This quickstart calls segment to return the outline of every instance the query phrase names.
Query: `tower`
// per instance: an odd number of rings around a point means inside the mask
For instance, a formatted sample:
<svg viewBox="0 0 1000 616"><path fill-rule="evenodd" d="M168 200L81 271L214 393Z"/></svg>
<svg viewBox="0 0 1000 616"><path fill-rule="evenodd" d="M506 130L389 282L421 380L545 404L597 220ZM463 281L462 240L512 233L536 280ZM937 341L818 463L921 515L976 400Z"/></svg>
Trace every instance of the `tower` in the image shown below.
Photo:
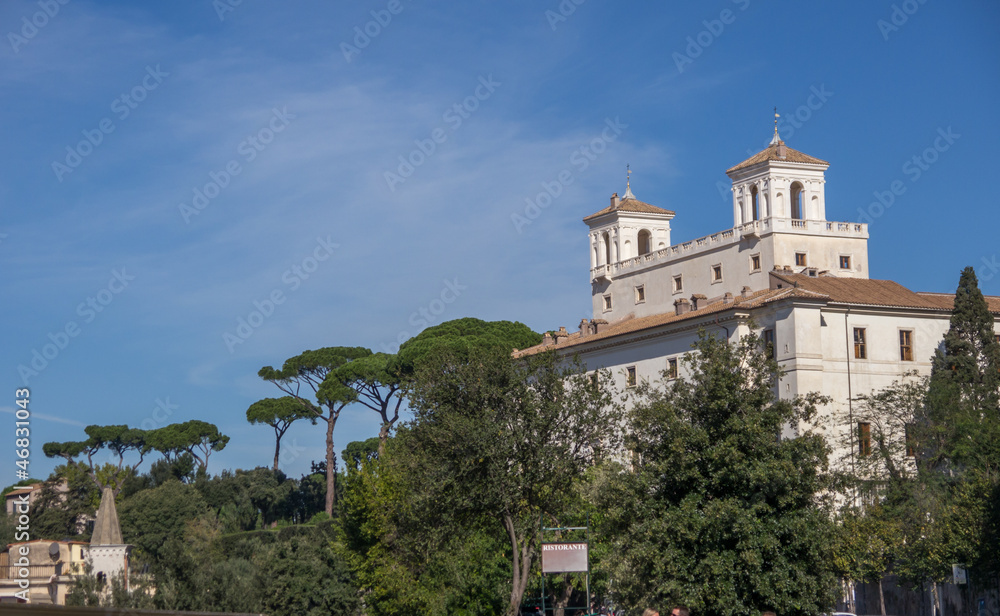
<svg viewBox="0 0 1000 616"><path fill-rule="evenodd" d="M101 503L96 515L94 530L90 544L89 555L95 576L109 580L116 575L121 574L124 578L127 588L128 580L128 562L131 546L125 544L122 537L115 504L115 497L110 487L104 487L102 494Z"/></svg>
<svg viewBox="0 0 1000 616"><path fill-rule="evenodd" d="M609 206L583 219L589 228L590 244L591 270L635 257L645 255L670 246L670 220L675 216L674 212L648 204L637 199L630 190L630 173L624 197L619 198L617 192L612 195Z"/></svg>
<svg viewBox="0 0 1000 616"><path fill-rule="evenodd" d="M734 228L755 220L775 219L825 221L825 170L830 166L827 162L787 147L781 139L775 126L774 136L767 148L726 171L732 181ZM791 226L801 226L793 222Z"/></svg>

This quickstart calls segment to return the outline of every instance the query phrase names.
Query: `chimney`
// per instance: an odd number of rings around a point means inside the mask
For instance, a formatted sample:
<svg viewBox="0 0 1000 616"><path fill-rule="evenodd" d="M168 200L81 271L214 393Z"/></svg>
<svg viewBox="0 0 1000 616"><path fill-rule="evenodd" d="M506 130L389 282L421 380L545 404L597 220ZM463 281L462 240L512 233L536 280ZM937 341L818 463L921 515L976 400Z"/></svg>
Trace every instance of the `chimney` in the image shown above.
<svg viewBox="0 0 1000 616"><path fill-rule="evenodd" d="M569 334L564 326L561 326L555 334L555 340L556 344L558 344L568 337Z"/></svg>
<svg viewBox="0 0 1000 616"><path fill-rule="evenodd" d="M778 158L785 159L787 155L787 149L784 141L779 140L777 149L776 150L776 154Z"/></svg>
<svg viewBox="0 0 1000 616"><path fill-rule="evenodd" d="M691 310L697 310L703 308L707 305L707 297L702 294L695 294L691 296Z"/></svg>
<svg viewBox="0 0 1000 616"><path fill-rule="evenodd" d="M688 313L690 310L690 304L687 298L681 298L674 302L676 315L682 315Z"/></svg>
<svg viewBox="0 0 1000 616"><path fill-rule="evenodd" d="M748 286L743 286L741 292L741 298L745 299L749 297L752 293L752 289Z"/></svg>
<svg viewBox="0 0 1000 616"><path fill-rule="evenodd" d="M610 201L611 203L611 208L617 208L619 201L619 197L617 192L615 192L611 197Z"/></svg>
<svg viewBox="0 0 1000 616"><path fill-rule="evenodd" d="M587 337L590 333L590 322L585 318L580 321L579 329L581 337Z"/></svg>
<svg viewBox="0 0 1000 616"><path fill-rule="evenodd" d="M730 304L734 303L734 297L732 293L730 292L726 292L723 297L723 303L726 304Z"/></svg>
<svg viewBox="0 0 1000 616"><path fill-rule="evenodd" d="M591 324L592 332L595 334L600 333L606 330L608 325L607 321L603 319L592 319Z"/></svg>
<svg viewBox="0 0 1000 616"><path fill-rule="evenodd" d="M542 345L545 346L550 346L554 344L554 340L549 332L546 332L543 336Z"/></svg>

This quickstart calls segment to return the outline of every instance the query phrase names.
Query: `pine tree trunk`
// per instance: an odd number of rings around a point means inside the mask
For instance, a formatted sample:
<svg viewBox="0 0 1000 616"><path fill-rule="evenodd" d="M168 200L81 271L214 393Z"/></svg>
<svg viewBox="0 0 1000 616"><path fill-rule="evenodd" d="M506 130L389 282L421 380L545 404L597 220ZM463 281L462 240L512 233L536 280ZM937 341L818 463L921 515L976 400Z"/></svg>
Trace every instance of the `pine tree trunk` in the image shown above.
<svg viewBox="0 0 1000 616"><path fill-rule="evenodd" d="M277 429L276 432L276 444L273 465L273 470L278 471L279 458L280 448L280 440L281 436L277 434Z"/></svg>
<svg viewBox="0 0 1000 616"><path fill-rule="evenodd" d="M332 416L332 409L330 418L326 418L328 425L326 435L326 489L325 512L332 517L333 513L334 505L336 501L335 484L335 474L336 470L335 465L334 442L333 436L336 418Z"/></svg>
<svg viewBox="0 0 1000 616"><path fill-rule="evenodd" d="M880 603L880 612L881 616L886 616L885 600L884 596L883 585L883 579L880 575L878 582L879 595Z"/></svg>
<svg viewBox="0 0 1000 616"><path fill-rule="evenodd" d="M531 563L531 555L527 538L518 538L512 517L507 513L503 513L503 521L508 533L512 549L512 587L510 601L507 612L507 616L517 616L523 596L527 586Z"/></svg>

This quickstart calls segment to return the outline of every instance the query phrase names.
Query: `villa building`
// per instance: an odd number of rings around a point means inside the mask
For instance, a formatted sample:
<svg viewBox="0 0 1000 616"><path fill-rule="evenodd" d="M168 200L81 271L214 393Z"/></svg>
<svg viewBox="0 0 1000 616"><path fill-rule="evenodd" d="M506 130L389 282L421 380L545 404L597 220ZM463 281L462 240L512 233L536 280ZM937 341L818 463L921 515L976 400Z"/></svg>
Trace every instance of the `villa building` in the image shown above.
<svg viewBox="0 0 1000 616"><path fill-rule="evenodd" d="M593 315L572 332L562 327L538 346L518 351L520 356L551 349L567 354L578 354L589 370L610 369L622 389L645 379L676 378L684 373L683 358L702 329L735 341L755 327L785 373L777 390L782 399L817 392L831 397L832 403L822 410L815 423L834 448L834 459L844 459L870 450L865 425L846 425L853 398L889 386L907 372L930 374L931 358L949 327L954 294L915 292L893 281L869 279L867 224L828 221L824 173L830 164L786 146L776 132L770 146L726 171L732 182L732 227L711 235L673 244L670 223L676 213L638 200L628 184L623 197L613 194L608 206L582 219L589 228L589 254ZM1000 320L1000 297L987 297L990 310ZM788 437L802 426L788 426Z"/></svg>

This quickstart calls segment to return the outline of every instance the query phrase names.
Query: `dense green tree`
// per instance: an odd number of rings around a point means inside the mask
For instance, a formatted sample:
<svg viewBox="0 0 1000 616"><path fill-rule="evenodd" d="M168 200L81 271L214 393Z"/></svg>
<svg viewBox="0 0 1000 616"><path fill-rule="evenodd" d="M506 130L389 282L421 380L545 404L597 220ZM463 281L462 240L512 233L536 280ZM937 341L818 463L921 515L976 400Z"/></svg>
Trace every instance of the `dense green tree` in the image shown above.
<svg viewBox="0 0 1000 616"><path fill-rule="evenodd" d="M349 362L370 356L371 350L360 347L328 347L316 350L309 350L286 360L280 370L267 365L259 370L258 376L264 380L273 383L285 394L294 398L304 407L305 411L326 423L326 513L332 516L336 497L335 477L336 473L336 461L334 443L334 429L340 414L346 406L357 399L357 393L345 383L334 379L327 381L329 375Z"/></svg>
<svg viewBox="0 0 1000 616"><path fill-rule="evenodd" d="M491 616L501 613L507 605L503 595L510 593L509 541L494 520L488 515L453 515L447 508L428 518L422 509L411 507L413 490L421 489L411 481L406 469L392 463L395 446L406 447L398 438L390 438L382 457L361 458L358 466L348 465L340 509L338 547L343 553L364 596L369 616L393 616L397 614L461 614L465 616Z"/></svg>
<svg viewBox="0 0 1000 616"><path fill-rule="evenodd" d="M489 322L474 318L462 318L449 321L427 328L401 345L396 357L397 370L404 375L412 376L424 360L435 361L435 357L445 354L460 359L467 356L475 350L492 349L509 352L515 349L522 349L539 344L543 337L520 322L500 321Z"/></svg>
<svg viewBox="0 0 1000 616"><path fill-rule="evenodd" d="M383 353L376 353L345 363L327 377L327 382L338 388L345 386L356 392L355 401L379 414L382 421L379 434L379 451L383 450L386 441L392 428L398 420L403 399L403 388L402 372L396 356ZM320 394L324 393L323 387Z"/></svg>
<svg viewBox="0 0 1000 616"><path fill-rule="evenodd" d="M266 398L253 403L248 409L246 413L247 420L252 424L265 424L271 426L275 433L275 450L273 462L273 468L276 472L279 467L280 440L291 425L296 421L304 419L310 420L315 426L316 420L316 409L312 407L307 407L294 397L287 396L280 398Z"/></svg>
<svg viewBox="0 0 1000 616"><path fill-rule="evenodd" d="M89 469L85 464L72 462L65 465L57 466L50 477L43 483L40 492L31 509L31 538L36 539L42 538L62 540L68 538L80 539L89 537L85 521L95 513L100 501L100 493L90 474Z"/></svg>
<svg viewBox="0 0 1000 616"><path fill-rule="evenodd" d="M207 505L196 487L175 481L169 481L162 486L137 493L118 507L119 516L123 538L128 543L137 547L141 557L150 561L156 571L161 571L182 551L185 523L209 512Z"/></svg>
<svg viewBox="0 0 1000 616"><path fill-rule="evenodd" d="M174 460L187 452L198 464L201 472L207 472L208 461L211 453L215 451L222 451L231 438L221 433L217 427L213 424L199 420L190 420L182 423L171 424L149 432L147 436L149 447L163 453L168 460Z"/></svg>
<svg viewBox="0 0 1000 616"><path fill-rule="evenodd" d="M609 382L596 388L578 364L567 365L551 352L515 359L507 348L493 346L454 351L442 348L419 365L409 396L416 419L398 432L395 462L413 486L408 491L411 508L428 523L445 515L463 517L487 516L492 519L496 530L506 533L510 550L511 572L510 600L505 612L516 615L538 551L540 517L561 513L602 443L614 450L620 415Z"/></svg>
<svg viewBox="0 0 1000 616"><path fill-rule="evenodd" d="M352 468L359 469L363 461L370 461L379 457L379 452L384 448L380 437L373 437L362 441L353 441L348 444L342 453L342 457L344 460L347 468Z"/></svg>
<svg viewBox="0 0 1000 616"><path fill-rule="evenodd" d="M343 559L330 546L331 535L318 532L311 536L294 536L267 546L256 555L257 573L255 581L260 591L261 602L258 610L274 616L327 616L332 614L349 616L360 613L361 604L349 570Z"/></svg>
<svg viewBox="0 0 1000 616"><path fill-rule="evenodd" d="M952 563L971 563L974 577L993 579L1000 573L1000 556L990 547L996 545L995 527L989 520L996 518L994 495L1000 486L1000 346L995 337L995 318L979 288L974 270L969 266L961 274L949 327L942 345L935 354L925 403L916 414L913 443L918 470L918 492L914 500L913 528L902 565L914 583L926 579L938 581L948 578Z"/></svg>
<svg viewBox="0 0 1000 616"><path fill-rule="evenodd" d="M769 607L784 616L815 614L833 605L836 580L832 568L834 529L829 510L819 500L829 485L825 477L828 449L823 437L804 429L823 399L815 394L793 400L778 399L775 394L780 379L777 363L764 353L758 337L750 334L731 344L702 333L688 358L690 376L663 386L639 386L631 421L631 447L634 451L633 471L610 475L599 503L605 510L601 532L613 543L607 562L618 598L634 608L668 601L689 604L698 614L717 615L750 614ZM798 437L781 439L782 430L789 424L798 428Z"/></svg>
<svg viewBox="0 0 1000 616"><path fill-rule="evenodd" d="M147 433L143 430L130 428L126 425L89 425L85 429L88 439L84 441L59 443L51 442L43 444L43 453L48 457L62 457L71 462L80 455L86 456L91 478L100 489L111 487L116 495L120 492L125 481L130 477L134 476L137 469L151 449L147 441ZM116 463L109 462L98 466L93 459L100 450L106 450L118 459ZM138 453L138 459L132 464L126 464L125 457L131 452Z"/></svg>

